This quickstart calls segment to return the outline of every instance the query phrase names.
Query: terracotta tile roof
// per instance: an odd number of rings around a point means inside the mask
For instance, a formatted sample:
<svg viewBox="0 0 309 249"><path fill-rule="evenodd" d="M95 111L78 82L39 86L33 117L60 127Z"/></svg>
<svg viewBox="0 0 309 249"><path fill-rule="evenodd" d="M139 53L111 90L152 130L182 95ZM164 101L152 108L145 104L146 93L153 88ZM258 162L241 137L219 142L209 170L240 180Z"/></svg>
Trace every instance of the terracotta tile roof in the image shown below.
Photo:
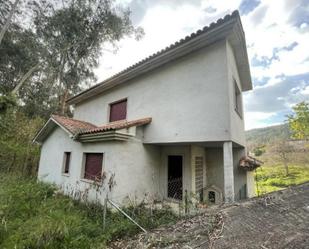
<svg viewBox="0 0 309 249"><path fill-rule="evenodd" d="M139 126L143 125L148 124L152 121L152 118L148 117L146 118L145 118L129 121L125 120L117 121L101 126L98 127L93 129L85 130L79 133L80 134L90 134L95 133L108 131L112 130L116 130L120 129L127 128L134 126Z"/></svg>
<svg viewBox="0 0 309 249"><path fill-rule="evenodd" d="M78 97L103 85L117 77L125 73L133 70L140 66L140 65L148 63L149 61L166 53L174 49L183 45L191 40L195 39L195 38L211 31L221 25L229 21L234 18L241 18L237 9L230 14L225 15L224 17L219 19L215 22L213 22L209 25L202 28L192 33L184 38L179 40L172 44L157 52L130 66L114 75L107 79L87 89L68 99L67 102L70 104Z"/></svg>
<svg viewBox="0 0 309 249"><path fill-rule="evenodd" d="M253 157L249 156L245 156L241 158L239 162L239 166L244 169L250 171L254 170L259 167L263 164L263 162Z"/></svg>
<svg viewBox="0 0 309 249"><path fill-rule="evenodd" d="M51 117L51 118L62 126L73 134L75 135L78 134L83 131L97 128L97 126L87 122L74 119L58 115L54 115L54 113Z"/></svg>
<svg viewBox="0 0 309 249"><path fill-rule="evenodd" d="M51 118L62 126L74 135L89 134L93 134L95 133L108 131L115 130L132 127L133 126L139 126L147 124L151 122L152 118L149 117L130 121L125 120L117 121L100 126L96 126L90 123L66 117L57 115L52 115Z"/></svg>

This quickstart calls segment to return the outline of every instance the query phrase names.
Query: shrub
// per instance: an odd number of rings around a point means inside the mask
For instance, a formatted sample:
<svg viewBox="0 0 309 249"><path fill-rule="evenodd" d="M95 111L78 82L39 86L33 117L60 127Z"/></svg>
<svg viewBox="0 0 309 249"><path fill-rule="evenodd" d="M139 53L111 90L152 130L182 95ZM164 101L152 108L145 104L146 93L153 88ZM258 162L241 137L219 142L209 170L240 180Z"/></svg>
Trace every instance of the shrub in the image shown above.
<svg viewBox="0 0 309 249"><path fill-rule="evenodd" d="M97 204L81 203L60 194L55 194L55 186L38 182L34 179L0 173L0 222L0 249L23 248L27 249L34 248L59 249L64 248L102 248L111 241L121 237L130 236L140 231L138 227L118 212L113 212L107 209L106 224L106 229L103 231L103 207ZM162 224L173 223L177 218L171 210L153 210L152 212L143 205L142 206L125 208L125 211L135 219L139 224L147 229L156 227Z"/></svg>

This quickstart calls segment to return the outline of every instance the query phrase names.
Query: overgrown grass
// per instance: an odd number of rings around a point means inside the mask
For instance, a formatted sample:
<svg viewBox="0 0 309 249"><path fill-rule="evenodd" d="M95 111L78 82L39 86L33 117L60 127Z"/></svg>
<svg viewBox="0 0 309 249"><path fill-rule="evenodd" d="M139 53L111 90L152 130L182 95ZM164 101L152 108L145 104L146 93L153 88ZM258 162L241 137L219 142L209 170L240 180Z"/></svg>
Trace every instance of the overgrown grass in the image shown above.
<svg viewBox="0 0 309 249"><path fill-rule="evenodd" d="M130 236L138 232L138 228L122 215L117 212L112 212L108 210L106 224L106 230L103 232L103 210L101 206L95 205L85 205L71 199L63 195L55 194L55 187L47 184L37 183L35 179L27 179L0 173L0 248L5 249L9 249L13 248L20 249L44 248L48 249L75 248L104 248L109 241L126 236ZM177 217L169 210L158 210L150 214L149 210L141 207L137 209L128 208L126 211L132 215L141 225L147 229L153 228L159 225L172 223L176 221Z"/></svg>
<svg viewBox="0 0 309 249"><path fill-rule="evenodd" d="M257 169L256 174L258 189L256 189L260 194L264 194L270 192L283 189L287 187L303 183L309 181L309 166L299 165L289 165L289 175L286 177L285 172L283 165L278 164L276 165L265 165Z"/></svg>

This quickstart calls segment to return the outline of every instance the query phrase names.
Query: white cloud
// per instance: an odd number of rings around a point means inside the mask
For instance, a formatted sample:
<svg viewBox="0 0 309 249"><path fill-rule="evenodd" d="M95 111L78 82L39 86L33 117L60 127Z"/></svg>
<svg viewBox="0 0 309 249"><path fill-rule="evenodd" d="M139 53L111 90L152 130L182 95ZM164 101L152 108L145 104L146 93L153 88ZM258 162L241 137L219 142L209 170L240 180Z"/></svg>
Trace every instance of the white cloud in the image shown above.
<svg viewBox="0 0 309 249"><path fill-rule="evenodd" d="M307 86L299 92L302 94L303 95L309 95L309 86Z"/></svg>
<svg viewBox="0 0 309 249"><path fill-rule="evenodd" d="M247 16L242 17L244 27L246 35L247 44L250 45L248 49L249 57L252 58L256 55L260 59L264 57L272 58L274 49L287 47L296 41L299 44L291 51L283 49L277 53L277 59L274 59L268 67L263 66L259 67L251 67L252 75L257 78L266 77L270 77L270 85L271 85L279 81L275 77L282 74L291 75L302 74L308 72L309 66L308 53L309 45L308 47L309 32L302 32L300 28L290 25L289 18L293 9L292 5L287 8L287 3L282 2L280 5L277 1L269 1L263 0L261 4ZM263 19L256 26L252 19L259 10L266 7L267 11ZM301 25L304 27L307 25Z"/></svg>
<svg viewBox="0 0 309 249"><path fill-rule="evenodd" d="M190 5L181 5L175 9L170 6L160 6L155 6L147 11L141 24L146 34L142 40L137 41L132 38L127 38L118 43L119 49L116 55L108 52L103 54L100 67L95 71L100 81L114 74L144 58L162 49L187 35L188 34L195 31L199 25L201 18L203 18L203 12L194 6Z"/></svg>
<svg viewBox="0 0 309 249"><path fill-rule="evenodd" d="M248 130L255 128L259 128L277 124L277 123L270 122L270 119L276 115L276 113L272 113L254 112L247 112L245 116L245 129Z"/></svg>

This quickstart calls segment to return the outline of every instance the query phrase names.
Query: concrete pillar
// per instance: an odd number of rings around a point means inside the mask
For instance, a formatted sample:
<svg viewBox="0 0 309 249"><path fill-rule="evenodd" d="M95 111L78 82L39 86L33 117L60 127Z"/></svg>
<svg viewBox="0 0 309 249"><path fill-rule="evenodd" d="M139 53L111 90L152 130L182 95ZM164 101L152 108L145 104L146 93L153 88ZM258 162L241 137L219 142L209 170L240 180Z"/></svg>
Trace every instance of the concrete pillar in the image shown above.
<svg viewBox="0 0 309 249"><path fill-rule="evenodd" d="M230 142L224 142L223 147L223 154L224 174L224 198L225 202L229 203L234 201L234 177L233 158L233 153L232 142L228 141Z"/></svg>

